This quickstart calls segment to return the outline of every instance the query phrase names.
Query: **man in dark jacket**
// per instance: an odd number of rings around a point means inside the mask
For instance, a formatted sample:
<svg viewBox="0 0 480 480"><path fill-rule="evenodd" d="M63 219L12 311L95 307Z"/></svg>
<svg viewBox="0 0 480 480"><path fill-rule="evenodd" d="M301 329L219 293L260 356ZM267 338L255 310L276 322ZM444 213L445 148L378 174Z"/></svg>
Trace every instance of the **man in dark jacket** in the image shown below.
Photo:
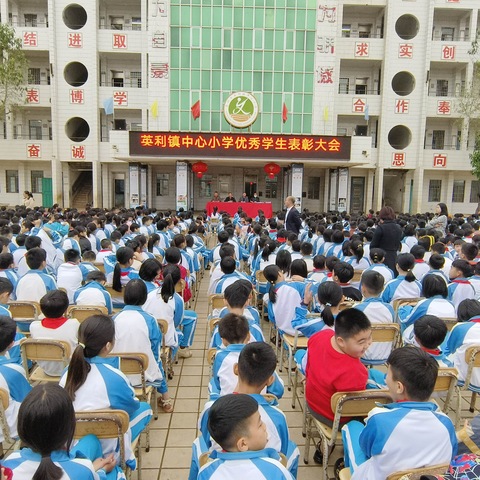
<svg viewBox="0 0 480 480"><path fill-rule="evenodd" d="M298 235L300 230L302 221L299 213L294 206L295 204L295 197L291 196L287 196L285 200L284 205L287 210L285 216L285 229Z"/></svg>

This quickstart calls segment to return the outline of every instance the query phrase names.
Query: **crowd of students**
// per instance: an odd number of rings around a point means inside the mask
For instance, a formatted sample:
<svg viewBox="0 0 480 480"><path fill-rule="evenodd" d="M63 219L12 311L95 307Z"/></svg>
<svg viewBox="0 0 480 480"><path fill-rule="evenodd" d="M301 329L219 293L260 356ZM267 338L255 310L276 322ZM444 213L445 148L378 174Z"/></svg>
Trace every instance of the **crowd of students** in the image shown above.
<svg viewBox="0 0 480 480"><path fill-rule="evenodd" d="M126 410L131 422L125 441L127 465L134 470L136 463L131 445L151 420L151 406L136 399L133 388L140 379L122 375L116 354L141 351L148 355L147 381L158 390L158 405L165 413L174 411L160 354L161 341L178 357L190 359L197 321L207 321L186 307L206 269L209 294L222 294L226 306L211 313L218 320L209 343L214 350L208 400L198 422L200 436L194 442L189 480L226 478L238 467L254 477L258 470L267 478L289 479L297 477L299 453L289 434L286 418L277 405L285 387L276 372L277 359L271 341L279 345L282 334L308 337L308 349L296 352L296 365L305 375L305 400L311 415L327 425L332 425L331 396L336 392L387 387L393 402L372 412L364 422L350 422L343 427L345 463L354 478L382 479L397 470L451 462L458 450L453 424L430 400L439 366L455 366L461 383L466 378L465 349L480 342L480 304L479 223L476 218L459 216L443 221L447 209L440 204L436 215L395 216L389 208L363 215L301 214L302 226L298 234L285 230L283 212L268 220L261 213L253 220L240 210L233 216L216 212L213 218L188 212L158 212L153 209L75 211L16 208L0 210L0 384L11 396L6 416L12 435L19 436L25 446L2 462L19 478L123 478L116 443L87 438L73 443L74 412L107 408ZM29 386L18 346L25 335L66 341L72 353L67 371L57 362L41 363L46 374L61 377L59 386ZM399 322L405 346L392 351L392 344L371 344L371 324ZM12 321L8 300L39 301L43 318L30 324ZM65 313L71 304L104 306L109 315L94 315L81 323ZM262 312L273 327L273 338L264 339ZM393 310L398 299L419 299L416 305ZM47 421L53 433L44 437L33 431ZM387 374L364 365L389 363ZM458 322L449 333L444 319L458 318ZM163 338L157 320L165 318L168 326ZM480 387L480 375L474 371L472 383ZM205 241L206 235L214 236L209 248ZM323 462L319 449L314 461ZM415 442L401 442L413 437Z"/></svg>

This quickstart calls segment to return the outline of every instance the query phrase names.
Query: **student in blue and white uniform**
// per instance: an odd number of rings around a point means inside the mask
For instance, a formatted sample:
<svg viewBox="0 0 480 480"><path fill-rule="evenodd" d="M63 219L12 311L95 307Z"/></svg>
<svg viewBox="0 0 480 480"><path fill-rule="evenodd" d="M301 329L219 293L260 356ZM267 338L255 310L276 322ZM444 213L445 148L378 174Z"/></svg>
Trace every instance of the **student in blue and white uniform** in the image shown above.
<svg viewBox="0 0 480 480"><path fill-rule="evenodd" d="M412 271L415 264L415 260L412 254L408 253L397 255L396 268L399 274L395 279L387 283L382 295L382 300L387 303L393 304L394 300L401 298L417 298L421 296L421 284L416 279Z"/></svg>
<svg viewBox="0 0 480 480"><path fill-rule="evenodd" d="M450 271L449 277L452 283L448 284L448 298L455 306L457 309L462 300L468 299L475 299L475 290L467 278L473 275L473 267L465 260L458 259L453 262Z"/></svg>
<svg viewBox="0 0 480 480"><path fill-rule="evenodd" d="M102 409L118 409L126 411L130 419L130 427L125 436L125 456L127 465L132 469L136 469L136 461L131 444L141 433L150 421L152 414L152 410L148 404L137 399L133 388L125 375L118 368L118 357L108 357L114 347L115 335L115 329L113 321L110 317L103 315L95 315L88 318L79 326L79 344L73 353L68 369L60 381L60 386L64 387L72 400L76 411L88 411ZM102 440L103 455L107 455L113 452L118 463L118 440Z"/></svg>
<svg viewBox="0 0 480 480"><path fill-rule="evenodd" d="M12 253L0 253L0 278L5 278L9 280L12 284L15 289L19 279L18 275L14 267L14 261Z"/></svg>
<svg viewBox="0 0 480 480"><path fill-rule="evenodd" d="M168 264L163 269L163 281L161 287L148 293L147 300L141 309L153 315L157 319L165 319L168 323L168 329L165 335L165 345L177 349L179 346L178 355L181 358L188 358L192 356L190 348L193 342L196 327L197 317L196 313L192 311L186 311L184 307L184 302L181 296L175 290L175 286L180 280L180 270L178 265Z"/></svg>
<svg viewBox="0 0 480 480"><path fill-rule="evenodd" d="M351 256L345 259L346 262L353 266L354 270L367 270L370 266L370 262L367 257L364 256L363 244L360 240L355 240L349 243L349 252ZM351 285L358 288L359 284L360 283L356 284Z"/></svg>
<svg viewBox="0 0 480 480"><path fill-rule="evenodd" d="M128 247L122 247L117 250L116 257L117 262L112 273L107 273L107 269L106 267L107 278L107 282L112 284L113 289L117 291L121 291L122 287L126 285L131 279L139 279L138 271L133 268L132 265L134 261L134 250ZM105 261L110 258L106 256Z"/></svg>
<svg viewBox="0 0 480 480"><path fill-rule="evenodd" d="M64 252L64 258L65 262L58 267L57 274L57 284L59 288L63 288L66 290L70 303L74 303L74 295L77 290L82 287L82 283L90 271L85 266L80 263L81 258L79 252L74 249L69 249Z"/></svg>
<svg viewBox="0 0 480 480"><path fill-rule="evenodd" d="M100 271L92 271L87 274L86 279L86 284L74 292L73 303L76 305L94 305L103 306L107 308L109 314L111 314L113 310L112 298L109 292L105 289L106 277L104 273Z"/></svg>
<svg viewBox="0 0 480 480"><path fill-rule="evenodd" d="M410 252L415 258L415 265L413 269L413 273L418 281L421 281L426 274L430 271L430 267L428 263L424 259L425 253L425 248L420 245L416 245L412 247Z"/></svg>
<svg viewBox="0 0 480 480"><path fill-rule="evenodd" d="M425 315L434 315L439 317L454 318L456 317L455 307L451 301L447 300L448 294L447 286L442 278L437 275L426 275L422 282L422 291L425 299L420 301L405 317L400 311L399 314L400 322L403 330L411 326L418 319Z"/></svg>
<svg viewBox="0 0 480 480"><path fill-rule="evenodd" d="M343 444L345 448L345 464L352 472L352 480L383 480L392 473L403 470L449 463L456 454L457 448L457 441L454 427L447 415L440 411L436 404L429 401L438 375L438 363L420 348L404 347L393 351L388 359L387 384L394 402L373 409L369 414L365 425L357 421L349 422L342 430Z"/></svg>
<svg viewBox="0 0 480 480"><path fill-rule="evenodd" d="M237 394L223 397L217 400L211 407L209 412L208 429L211 436L221 447L221 452L212 452L211 456L213 460L205 464L200 470L197 480L218 480L228 478L236 478L240 475L244 478L267 478L271 480L294 480L293 476L279 461L279 454L274 449L266 448L268 438L267 429L260 416L258 402L249 395Z"/></svg>
<svg viewBox="0 0 480 480"><path fill-rule="evenodd" d="M21 441L25 448L15 451L2 461L2 465L12 470L14 480L29 480L33 478L53 480L116 480L125 479L125 475L116 464L113 453L104 458L100 442L93 434L83 437L72 449L72 442L76 425L75 412L71 400L66 392L56 384L46 383L37 386L29 393L20 407L18 428Z"/></svg>
<svg viewBox="0 0 480 480"><path fill-rule="evenodd" d="M156 319L141 308L147 299L147 289L145 283L140 279L129 281L124 290L124 300L125 306L122 311L113 317L115 325L115 344L113 353L131 353L142 352L148 356L148 366L145 372L145 380L155 386L161 395L158 402L165 412L169 413L173 411L173 403L169 396L167 383L160 356L161 340L162 336ZM129 379L132 385L139 385L142 379L132 375Z"/></svg>
<svg viewBox="0 0 480 480"><path fill-rule="evenodd" d="M342 260L343 258L342 249L345 238L342 230L334 230L332 234L332 240L333 244L327 251L325 247L323 251L318 253L322 253L327 257L331 256L335 256Z"/></svg>
<svg viewBox="0 0 480 480"><path fill-rule="evenodd" d="M445 258L437 253L433 253L430 257L428 262L430 269L423 278L424 278L428 275L436 275L443 279L446 285L448 285L449 281L448 277L444 272Z"/></svg>
<svg viewBox="0 0 480 480"><path fill-rule="evenodd" d="M147 295L153 291L158 289L162 284L162 273L163 267L159 260L155 258L151 259L148 259L143 262L141 267L139 271L139 276L144 282L146 286L147 290Z"/></svg>
<svg viewBox="0 0 480 480"><path fill-rule="evenodd" d="M372 270L379 272L383 276L384 280L384 285L395 278L394 272L387 266L383 263L386 255L385 251L379 248L372 248L369 253L371 264L364 272Z"/></svg>
<svg viewBox="0 0 480 480"><path fill-rule="evenodd" d="M219 294L224 293L225 289L237 281L242 279L249 281L246 275L240 272L236 271L236 260L232 257L223 257L220 263L220 268L223 274L219 279L216 284L214 293Z"/></svg>
<svg viewBox="0 0 480 480"><path fill-rule="evenodd" d="M268 312L270 320L273 321L278 329L290 335L295 335L295 329L292 325L292 321L295 317L295 308L301 306L303 298L306 284L301 282L287 283L284 275L276 265L270 265L265 268L264 273L266 280L270 283L268 295L269 299L268 306Z"/></svg>
<svg viewBox="0 0 480 480"><path fill-rule="evenodd" d="M148 252L152 254L155 258L156 257L160 255L163 259L165 255L165 250L160 247L160 236L156 232L149 237L147 246Z"/></svg>
<svg viewBox="0 0 480 480"><path fill-rule="evenodd" d="M16 299L20 301L25 300L39 302L42 297L49 291L57 288L56 282L52 276L44 272L47 256L45 250L41 248L33 248L28 250L25 257L27 265L30 268L23 277L19 280L15 291Z"/></svg>

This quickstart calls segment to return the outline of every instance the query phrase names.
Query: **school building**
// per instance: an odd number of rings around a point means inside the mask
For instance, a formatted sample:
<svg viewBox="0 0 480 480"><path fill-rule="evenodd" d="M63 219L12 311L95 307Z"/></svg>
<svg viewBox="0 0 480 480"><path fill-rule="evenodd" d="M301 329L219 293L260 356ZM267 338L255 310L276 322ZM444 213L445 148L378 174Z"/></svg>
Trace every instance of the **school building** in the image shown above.
<svg viewBox="0 0 480 480"><path fill-rule="evenodd" d="M217 190L221 196L258 193L262 201L272 202L274 210L282 207L284 195L293 194L302 208L318 211L333 209L359 211L391 204L397 211L431 211L437 202L445 202L451 212L474 212L480 192L480 182L472 177L469 158L478 131L459 111L473 77L475 56L469 53L477 36L480 11L479 0L126 0L86 0L76 3L64 0L0 0L1 20L14 26L29 61L25 102L8 115L0 132L0 178L1 204L21 204L23 190L32 190L37 203L82 207L88 202L97 207L145 205L162 209L182 206L201 210Z"/></svg>

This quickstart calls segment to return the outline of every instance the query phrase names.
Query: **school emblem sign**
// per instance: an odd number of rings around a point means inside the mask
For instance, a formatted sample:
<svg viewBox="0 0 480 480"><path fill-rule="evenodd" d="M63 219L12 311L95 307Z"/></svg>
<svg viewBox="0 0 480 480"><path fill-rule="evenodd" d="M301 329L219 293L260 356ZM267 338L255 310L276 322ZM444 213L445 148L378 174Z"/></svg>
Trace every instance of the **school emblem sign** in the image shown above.
<svg viewBox="0 0 480 480"><path fill-rule="evenodd" d="M258 117L259 109L257 101L255 97L249 93L243 92L236 92L228 97L224 105L224 116L228 123L234 127L242 129L248 127L254 123Z"/></svg>

